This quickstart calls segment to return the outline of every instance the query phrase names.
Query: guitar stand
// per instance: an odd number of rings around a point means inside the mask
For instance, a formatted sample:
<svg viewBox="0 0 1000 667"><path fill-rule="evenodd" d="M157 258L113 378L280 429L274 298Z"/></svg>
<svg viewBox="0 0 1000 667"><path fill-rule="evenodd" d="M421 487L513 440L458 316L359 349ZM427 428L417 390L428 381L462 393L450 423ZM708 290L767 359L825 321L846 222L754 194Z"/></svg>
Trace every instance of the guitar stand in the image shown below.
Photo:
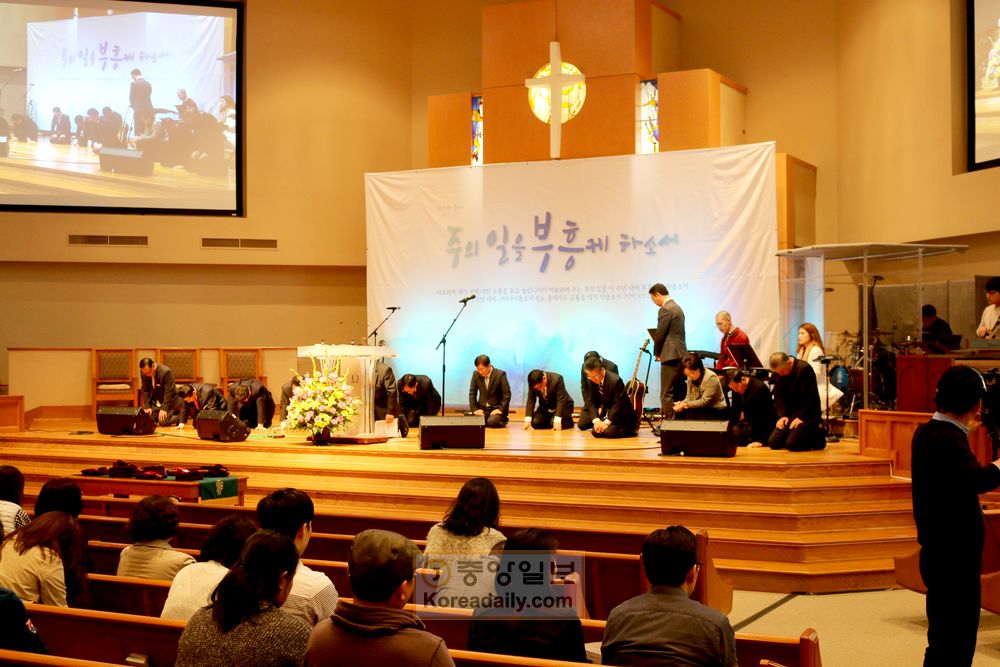
<svg viewBox="0 0 1000 667"><path fill-rule="evenodd" d="M644 407L645 400L649 393L648 391L647 391L643 398L643 404L639 424L639 428L641 429L643 420L647 423L652 431L655 431L656 427L649 413L647 413ZM645 385L648 389L649 385L649 378L653 354L647 349L643 349L643 352L648 355L646 372L645 377Z"/></svg>

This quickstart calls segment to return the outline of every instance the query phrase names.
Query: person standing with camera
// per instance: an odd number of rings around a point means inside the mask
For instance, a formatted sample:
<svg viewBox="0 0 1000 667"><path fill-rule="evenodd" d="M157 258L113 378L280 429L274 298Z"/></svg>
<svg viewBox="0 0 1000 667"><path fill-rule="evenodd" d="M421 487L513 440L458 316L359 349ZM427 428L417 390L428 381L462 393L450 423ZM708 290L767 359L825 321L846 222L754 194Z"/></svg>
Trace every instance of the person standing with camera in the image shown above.
<svg viewBox="0 0 1000 667"><path fill-rule="evenodd" d="M968 433L980 425L982 401L985 395L985 384L981 375L971 367L958 365L947 369L939 380L934 398L937 408L931 420L917 428L912 439L912 487L913 509L920 549L920 572L927 589L928 646L925 652L924 667L947 665L951 667L971 665L975 653L981 602L980 578L984 533L984 522L978 495L1000 487L1000 463L980 464L970 447Z"/></svg>

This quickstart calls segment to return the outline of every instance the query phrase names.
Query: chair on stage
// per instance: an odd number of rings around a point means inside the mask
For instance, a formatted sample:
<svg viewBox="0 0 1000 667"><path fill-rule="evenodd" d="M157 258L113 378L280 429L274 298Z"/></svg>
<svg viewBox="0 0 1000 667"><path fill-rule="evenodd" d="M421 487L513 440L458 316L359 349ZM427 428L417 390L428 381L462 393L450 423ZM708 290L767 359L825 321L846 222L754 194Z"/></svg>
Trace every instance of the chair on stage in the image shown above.
<svg viewBox="0 0 1000 667"><path fill-rule="evenodd" d="M230 383L243 379L254 378L259 380L266 385L266 378L262 373L262 357L260 348L220 348L220 387L226 392Z"/></svg>
<svg viewBox="0 0 1000 667"><path fill-rule="evenodd" d="M138 405L137 390L137 383L135 375L135 349L101 349L95 348L92 352L92 416L96 419L99 403L125 403L134 407Z"/></svg>
<svg viewBox="0 0 1000 667"><path fill-rule="evenodd" d="M187 384L194 382L199 384L204 380L200 374L200 350L196 348L157 348L156 353L156 363L165 365L172 370L175 382Z"/></svg>

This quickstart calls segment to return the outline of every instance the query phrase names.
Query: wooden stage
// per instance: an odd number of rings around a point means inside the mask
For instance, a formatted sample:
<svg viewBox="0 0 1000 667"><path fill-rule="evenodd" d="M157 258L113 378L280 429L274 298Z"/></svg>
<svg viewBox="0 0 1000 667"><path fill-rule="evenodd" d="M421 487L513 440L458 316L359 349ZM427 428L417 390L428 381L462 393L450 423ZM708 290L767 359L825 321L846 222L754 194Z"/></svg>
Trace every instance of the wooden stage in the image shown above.
<svg viewBox="0 0 1000 667"><path fill-rule="evenodd" d="M659 441L645 428L637 438L602 442L581 431L525 431L514 421L504 430L488 430L485 450L419 450L416 432L380 445L311 446L301 434L278 439L254 434L243 443L220 443L199 440L194 430L163 429L148 437L98 435L94 423L51 419L34 421L28 431L0 433L0 460L25 472L28 493L33 495L47 478L78 473L82 468L109 464L120 458L139 465L226 464L232 474L249 477L245 500L250 507L275 487L290 486L308 490L319 510L357 517L395 517L427 521L428 527L441 517L463 483L474 475L494 480L501 495L501 527L548 526L647 534L651 529L677 523L708 530L717 569L739 589L785 592L823 592L894 587L893 556L909 553L916 547L908 480L891 477L889 460L859 455L857 441L835 442L819 453L740 449L734 458L659 457Z"/></svg>

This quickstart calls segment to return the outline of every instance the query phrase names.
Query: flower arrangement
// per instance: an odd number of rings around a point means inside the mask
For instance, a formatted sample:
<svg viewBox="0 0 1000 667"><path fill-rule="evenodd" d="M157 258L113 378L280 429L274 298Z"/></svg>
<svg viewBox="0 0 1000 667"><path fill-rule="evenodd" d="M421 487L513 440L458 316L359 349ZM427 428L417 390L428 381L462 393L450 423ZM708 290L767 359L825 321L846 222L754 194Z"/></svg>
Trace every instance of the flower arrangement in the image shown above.
<svg viewBox="0 0 1000 667"><path fill-rule="evenodd" d="M289 428L310 431L312 435L311 440L317 443L328 440L331 434L341 431L350 424L358 411L361 401L352 397L352 388L340 374L339 360L332 363L330 359L325 359L319 362L313 358L313 371L299 377L299 385L294 387L287 413L287 424Z"/></svg>

